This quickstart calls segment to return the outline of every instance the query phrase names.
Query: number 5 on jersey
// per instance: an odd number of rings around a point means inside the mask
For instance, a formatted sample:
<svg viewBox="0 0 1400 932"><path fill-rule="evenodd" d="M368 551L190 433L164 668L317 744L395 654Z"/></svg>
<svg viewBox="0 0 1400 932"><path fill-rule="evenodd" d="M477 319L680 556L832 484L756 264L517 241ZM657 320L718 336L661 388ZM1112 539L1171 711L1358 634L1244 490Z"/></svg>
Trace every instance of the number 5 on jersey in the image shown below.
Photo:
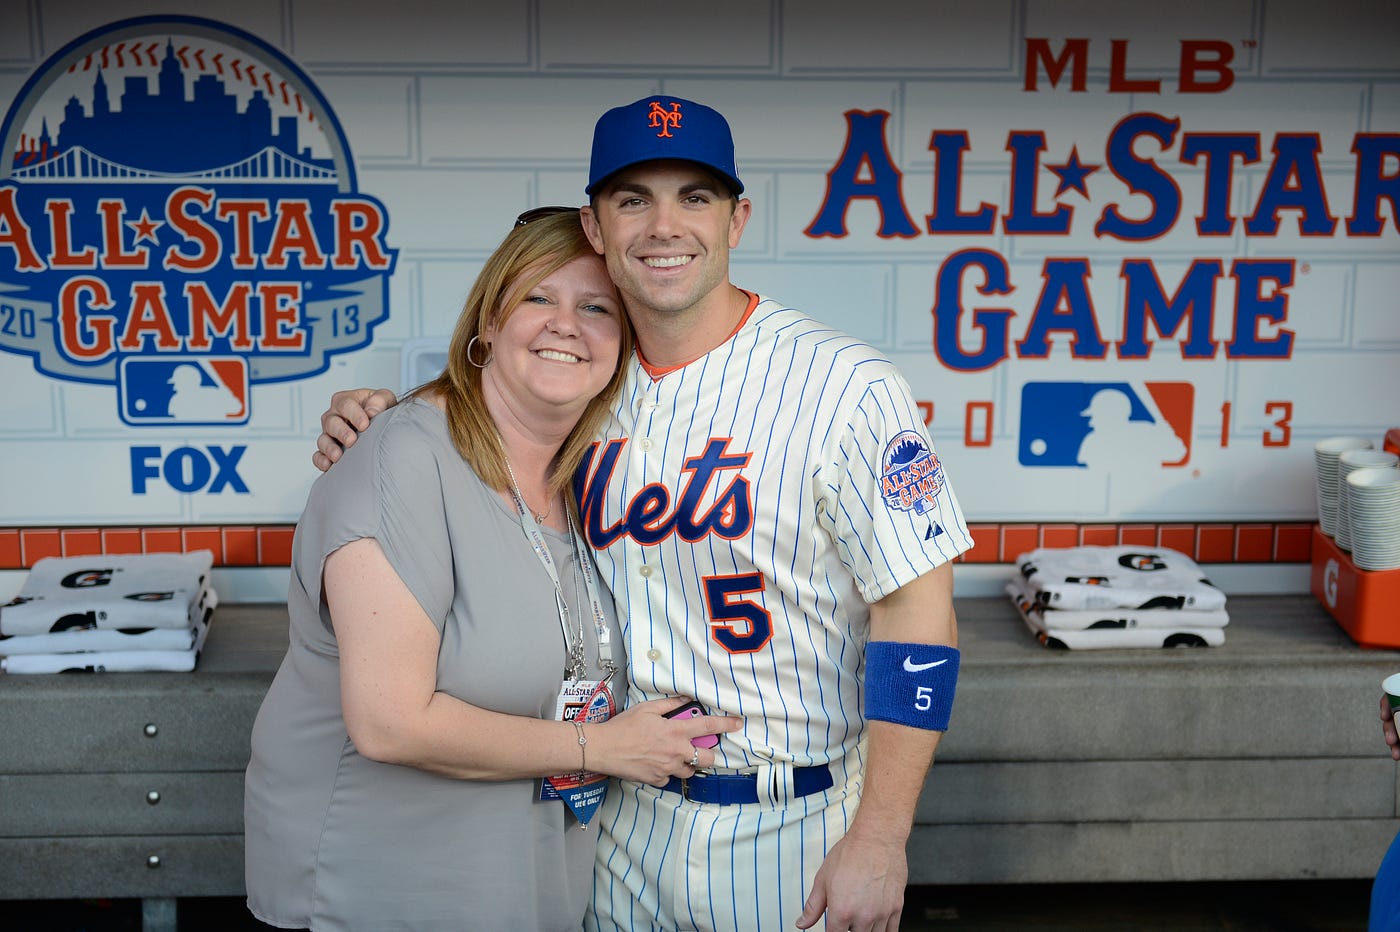
<svg viewBox="0 0 1400 932"><path fill-rule="evenodd" d="M764 578L758 573L703 577L707 607L710 618L710 632L712 638L729 653L751 653L762 649L771 639L773 632L771 614L754 600L735 597L764 590Z"/></svg>

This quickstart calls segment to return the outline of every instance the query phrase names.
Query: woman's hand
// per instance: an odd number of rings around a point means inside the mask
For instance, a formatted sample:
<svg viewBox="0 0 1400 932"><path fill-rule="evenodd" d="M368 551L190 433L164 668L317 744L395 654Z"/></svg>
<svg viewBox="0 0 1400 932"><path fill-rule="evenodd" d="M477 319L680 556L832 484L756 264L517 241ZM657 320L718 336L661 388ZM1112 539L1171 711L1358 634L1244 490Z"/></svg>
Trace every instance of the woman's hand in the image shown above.
<svg viewBox="0 0 1400 932"><path fill-rule="evenodd" d="M743 721L737 717L711 715L691 718L664 718L665 714L681 707L690 701L682 696L645 702L631 707L603 723L586 725L589 769L657 786L664 786L671 776L689 777L698 770L712 766L715 758L713 750L692 746L691 739L705 735L730 733L740 729Z"/></svg>

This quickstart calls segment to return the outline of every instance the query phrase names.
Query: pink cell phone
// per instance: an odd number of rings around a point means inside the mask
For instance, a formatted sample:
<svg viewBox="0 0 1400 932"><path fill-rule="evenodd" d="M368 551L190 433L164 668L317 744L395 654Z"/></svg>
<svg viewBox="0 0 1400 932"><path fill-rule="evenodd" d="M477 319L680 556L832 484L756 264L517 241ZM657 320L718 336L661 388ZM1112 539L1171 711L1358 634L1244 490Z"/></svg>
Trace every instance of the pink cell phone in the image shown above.
<svg viewBox="0 0 1400 932"><path fill-rule="evenodd" d="M697 718L707 716L704 708L700 703L692 700L681 707L665 714L666 718ZM713 748L719 744L718 734L709 734L695 737L691 739L692 745L699 748Z"/></svg>

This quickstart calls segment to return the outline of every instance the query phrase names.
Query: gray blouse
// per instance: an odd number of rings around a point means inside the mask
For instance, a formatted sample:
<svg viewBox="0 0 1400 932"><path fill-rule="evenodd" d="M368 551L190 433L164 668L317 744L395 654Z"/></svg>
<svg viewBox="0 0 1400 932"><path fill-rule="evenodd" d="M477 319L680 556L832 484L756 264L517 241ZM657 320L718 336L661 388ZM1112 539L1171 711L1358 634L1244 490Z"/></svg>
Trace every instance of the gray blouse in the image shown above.
<svg viewBox="0 0 1400 932"><path fill-rule="evenodd" d="M444 413L426 401L412 399L379 416L338 464L315 482L295 535L289 593L290 647L257 717L245 785L246 874L250 911L272 925L331 930L579 929L591 891L594 830L583 831L561 801L538 802L539 779L492 782L458 780L360 757L347 736L341 709L337 643L321 590L324 561L334 550L358 538L373 538L441 634L436 689L480 707L516 715L553 719L567 654L552 584L523 532L518 514L476 476L451 445ZM567 535L541 526L574 618L583 617L590 677L598 677L596 633ZM618 653L622 643L605 588L601 597ZM611 684L619 703L627 691L622 673Z"/></svg>

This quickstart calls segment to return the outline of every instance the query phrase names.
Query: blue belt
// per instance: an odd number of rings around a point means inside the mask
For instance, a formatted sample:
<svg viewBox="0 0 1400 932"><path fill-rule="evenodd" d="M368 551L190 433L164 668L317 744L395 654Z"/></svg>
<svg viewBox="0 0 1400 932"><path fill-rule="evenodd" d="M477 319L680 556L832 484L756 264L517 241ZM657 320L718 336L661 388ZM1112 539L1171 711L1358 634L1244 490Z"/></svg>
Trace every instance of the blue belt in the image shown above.
<svg viewBox="0 0 1400 932"><path fill-rule="evenodd" d="M714 773L698 772L694 776L687 778L672 777L662 790L679 793L687 800L720 805L754 803L759 802L756 773ZM833 778L827 765L794 768L792 772L793 797L802 797L828 789L833 785Z"/></svg>

